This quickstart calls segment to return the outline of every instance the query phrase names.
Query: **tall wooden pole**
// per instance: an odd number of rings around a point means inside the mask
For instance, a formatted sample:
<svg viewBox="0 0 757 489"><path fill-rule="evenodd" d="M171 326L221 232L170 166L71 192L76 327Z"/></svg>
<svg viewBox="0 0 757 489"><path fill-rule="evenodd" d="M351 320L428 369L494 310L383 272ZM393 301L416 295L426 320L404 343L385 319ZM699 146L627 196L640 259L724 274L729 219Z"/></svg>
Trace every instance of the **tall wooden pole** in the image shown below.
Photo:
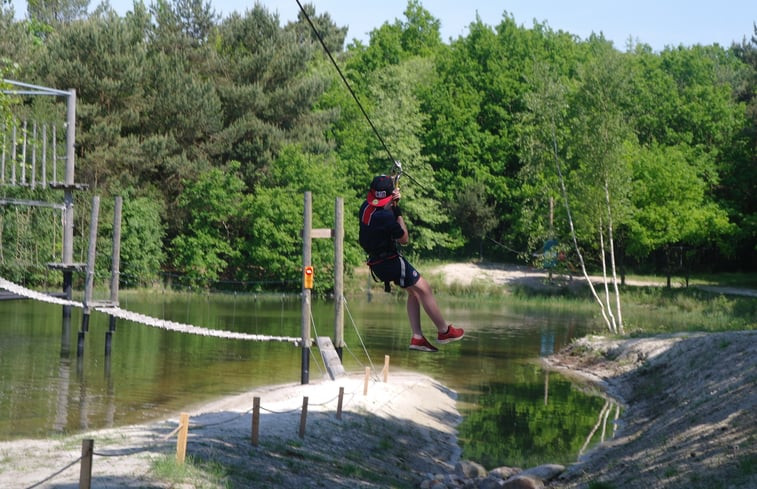
<svg viewBox="0 0 757 489"><path fill-rule="evenodd" d="M305 287L304 273L305 267L310 267L312 259L312 196L310 191L306 191L304 198L304 221L302 234L303 242L303 271L301 328L302 351L301 370L301 384L309 384L309 366L310 344L311 340L310 333L311 301L311 290Z"/></svg>
<svg viewBox="0 0 757 489"><path fill-rule="evenodd" d="M68 300L72 300L73 272L73 246L74 232L73 228L74 222L74 200L73 196L74 180L75 154L76 89L71 89L68 94L67 103L66 146L66 153L64 199L65 212L63 238L63 292Z"/></svg>
<svg viewBox="0 0 757 489"><path fill-rule="evenodd" d="M344 208L343 198L337 197L335 204L334 252L334 291L335 301L334 346L341 361L343 359L344 333L344 261L343 252L344 230L344 224L343 220Z"/></svg>
<svg viewBox="0 0 757 489"><path fill-rule="evenodd" d="M81 332L88 332L89 317L90 315L90 304L92 300L92 293L94 285L94 281L96 254L96 246L98 226L100 200L99 196L93 196L92 201L88 255L86 270L86 275L84 297L83 306L82 325Z"/></svg>
<svg viewBox="0 0 757 489"><path fill-rule="evenodd" d="M116 196L115 199L112 244L112 256L110 294L110 301L114 307L119 305L120 258L121 236L122 209L123 201L122 196ZM114 331L116 326L116 319L112 314L109 318L109 331Z"/></svg>

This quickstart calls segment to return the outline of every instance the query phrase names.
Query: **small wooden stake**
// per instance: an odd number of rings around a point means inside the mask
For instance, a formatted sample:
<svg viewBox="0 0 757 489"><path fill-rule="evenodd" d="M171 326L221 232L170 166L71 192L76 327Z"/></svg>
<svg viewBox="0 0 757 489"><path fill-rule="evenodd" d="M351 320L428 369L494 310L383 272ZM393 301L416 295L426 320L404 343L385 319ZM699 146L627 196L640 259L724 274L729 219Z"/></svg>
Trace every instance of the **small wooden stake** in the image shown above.
<svg viewBox="0 0 757 489"><path fill-rule="evenodd" d="M303 396L303 402L300 422L299 433L299 437L303 439L305 435L306 421L307 417L308 401L308 396Z"/></svg>
<svg viewBox="0 0 757 489"><path fill-rule="evenodd" d="M80 474L79 489L90 489L91 485L92 464L94 441L93 439L82 439L82 453L80 469Z"/></svg>
<svg viewBox="0 0 757 489"><path fill-rule="evenodd" d="M338 404L337 408L336 419L341 420L341 416L343 404L344 391L344 387L340 387L339 390Z"/></svg>
<svg viewBox="0 0 757 489"><path fill-rule="evenodd" d="M254 397L253 400L252 428L251 442L253 446L258 446L259 440L259 427L260 405L260 397Z"/></svg>
<svg viewBox="0 0 757 489"><path fill-rule="evenodd" d="M185 460L186 454L186 450L188 434L189 420L189 413L181 413L180 418L180 429L178 434L177 443L177 464L183 465Z"/></svg>
<svg viewBox="0 0 757 489"><path fill-rule="evenodd" d="M390 356L389 355L385 355L385 359L383 373L383 382L387 384L388 378L390 358Z"/></svg>
<svg viewBox="0 0 757 489"><path fill-rule="evenodd" d="M370 375L370 367L365 367L364 389L364 396L367 395Z"/></svg>

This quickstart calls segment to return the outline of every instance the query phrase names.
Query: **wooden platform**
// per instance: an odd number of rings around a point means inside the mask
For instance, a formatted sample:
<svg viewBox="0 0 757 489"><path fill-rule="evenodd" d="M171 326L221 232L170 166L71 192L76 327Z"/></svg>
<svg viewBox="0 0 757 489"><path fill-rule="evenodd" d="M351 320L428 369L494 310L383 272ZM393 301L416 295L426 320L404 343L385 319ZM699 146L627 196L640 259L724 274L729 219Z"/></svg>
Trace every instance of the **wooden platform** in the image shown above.
<svg viewBox="0 0 757 489"><path fill-rule="evenodd" d="M345 375L346 373L340 359L330 338L319 336L316 341L326 368L332 380L334 380L338 377Z"/></svg>

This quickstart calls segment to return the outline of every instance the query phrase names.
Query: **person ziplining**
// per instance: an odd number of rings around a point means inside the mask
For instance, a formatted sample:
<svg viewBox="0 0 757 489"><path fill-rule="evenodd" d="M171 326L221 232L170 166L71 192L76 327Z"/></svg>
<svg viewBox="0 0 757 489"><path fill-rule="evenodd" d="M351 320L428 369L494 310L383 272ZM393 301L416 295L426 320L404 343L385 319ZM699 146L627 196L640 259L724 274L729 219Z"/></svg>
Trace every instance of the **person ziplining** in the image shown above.
<svg viewBox="0 0 757 489"><path fill-rule="evenodd" d="M409 348L413 350L432 352L439 351L422 334L420 308L422 307L437 328L437 343L444 344L463 339L464 330L447 323L438 306L430 285L398 251L397 243L406 245L409 241L408 231L398 204L400 196L397 180L402 173L401 163L396 160L365 110L300 1L296 0L300 10L316 36L334 67L393 164L393 171L397 172L394 180L385 174L373 178L366 200L362 203L359 214L360 220L359 242L369 257L367 262L373 276L385 284L385 290L389 291L392 282L408 292L407 312L412 332L412 336ZM417 183L415 179L408 175L411 180Z"/></svg>
<svg viewBox="0 0 757 489"><path fill-rule="evenodd" d="M422 332L420 310L421 306L437 328L437 343L444 344L463 339L464 330L447 323L438 306L430 285L397 249L397 243L405 245L409 242L408 231L399 206L400 192L395 186L392 178L384 174L374 177L365 200L360 207L359 243L369 257L367 263L375 279L384 283L387 292L393 282L408 293L407 304L407 312L412 334L409 349L430 352L439 351L425 337Z"/></svg>

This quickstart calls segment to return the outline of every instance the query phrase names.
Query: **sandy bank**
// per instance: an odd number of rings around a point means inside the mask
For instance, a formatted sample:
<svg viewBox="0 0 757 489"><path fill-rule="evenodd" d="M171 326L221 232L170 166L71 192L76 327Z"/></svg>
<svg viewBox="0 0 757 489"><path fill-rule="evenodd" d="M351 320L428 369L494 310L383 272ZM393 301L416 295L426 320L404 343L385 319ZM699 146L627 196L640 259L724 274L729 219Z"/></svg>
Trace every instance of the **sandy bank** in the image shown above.
<svg viewBox="0 0 757 489"><path fill-rule="evenodd" d="M456 394L427 376L410 373L390 373L387 384L376 378L369 382L368 391L364 396L364 375L351 375L335 381L318 380L306 385L294 384L262 388L188 410L191 416L187 454L193 465L211 470L194 471L178 485L154 470L155 462L174 459L176 451L176 436L171 434L178 425L178 417L148 424L109 429L52 440L22 440L0 443L0 488L78 488L80 463L73 463L81 456L81 439L95 439L92 478L92 488L297 487L366 488L391 486L410 487L426 473L451 468L459 456L455 430L460 418L455 406ZM259 446L251 445L252 405L255 396L261 398ZM304 396L309 398L305 438L298 437ZM342 420L336 420L339 386L344 388Z"/></svg>
<svg viewBox="0 0 757 489"><path fill-rule="evenodd" d="M591 451L550 487L577 489L600 483L609 488L639 489L662 488L711 489L715 488L750 489L757 487L757 345L757 331L737 331L708 334L682 334L660 337L614 340L601 337L583 338L547 360L549 365L571 375L578 375L599 383L626 406L615 438Z"/></svg>

